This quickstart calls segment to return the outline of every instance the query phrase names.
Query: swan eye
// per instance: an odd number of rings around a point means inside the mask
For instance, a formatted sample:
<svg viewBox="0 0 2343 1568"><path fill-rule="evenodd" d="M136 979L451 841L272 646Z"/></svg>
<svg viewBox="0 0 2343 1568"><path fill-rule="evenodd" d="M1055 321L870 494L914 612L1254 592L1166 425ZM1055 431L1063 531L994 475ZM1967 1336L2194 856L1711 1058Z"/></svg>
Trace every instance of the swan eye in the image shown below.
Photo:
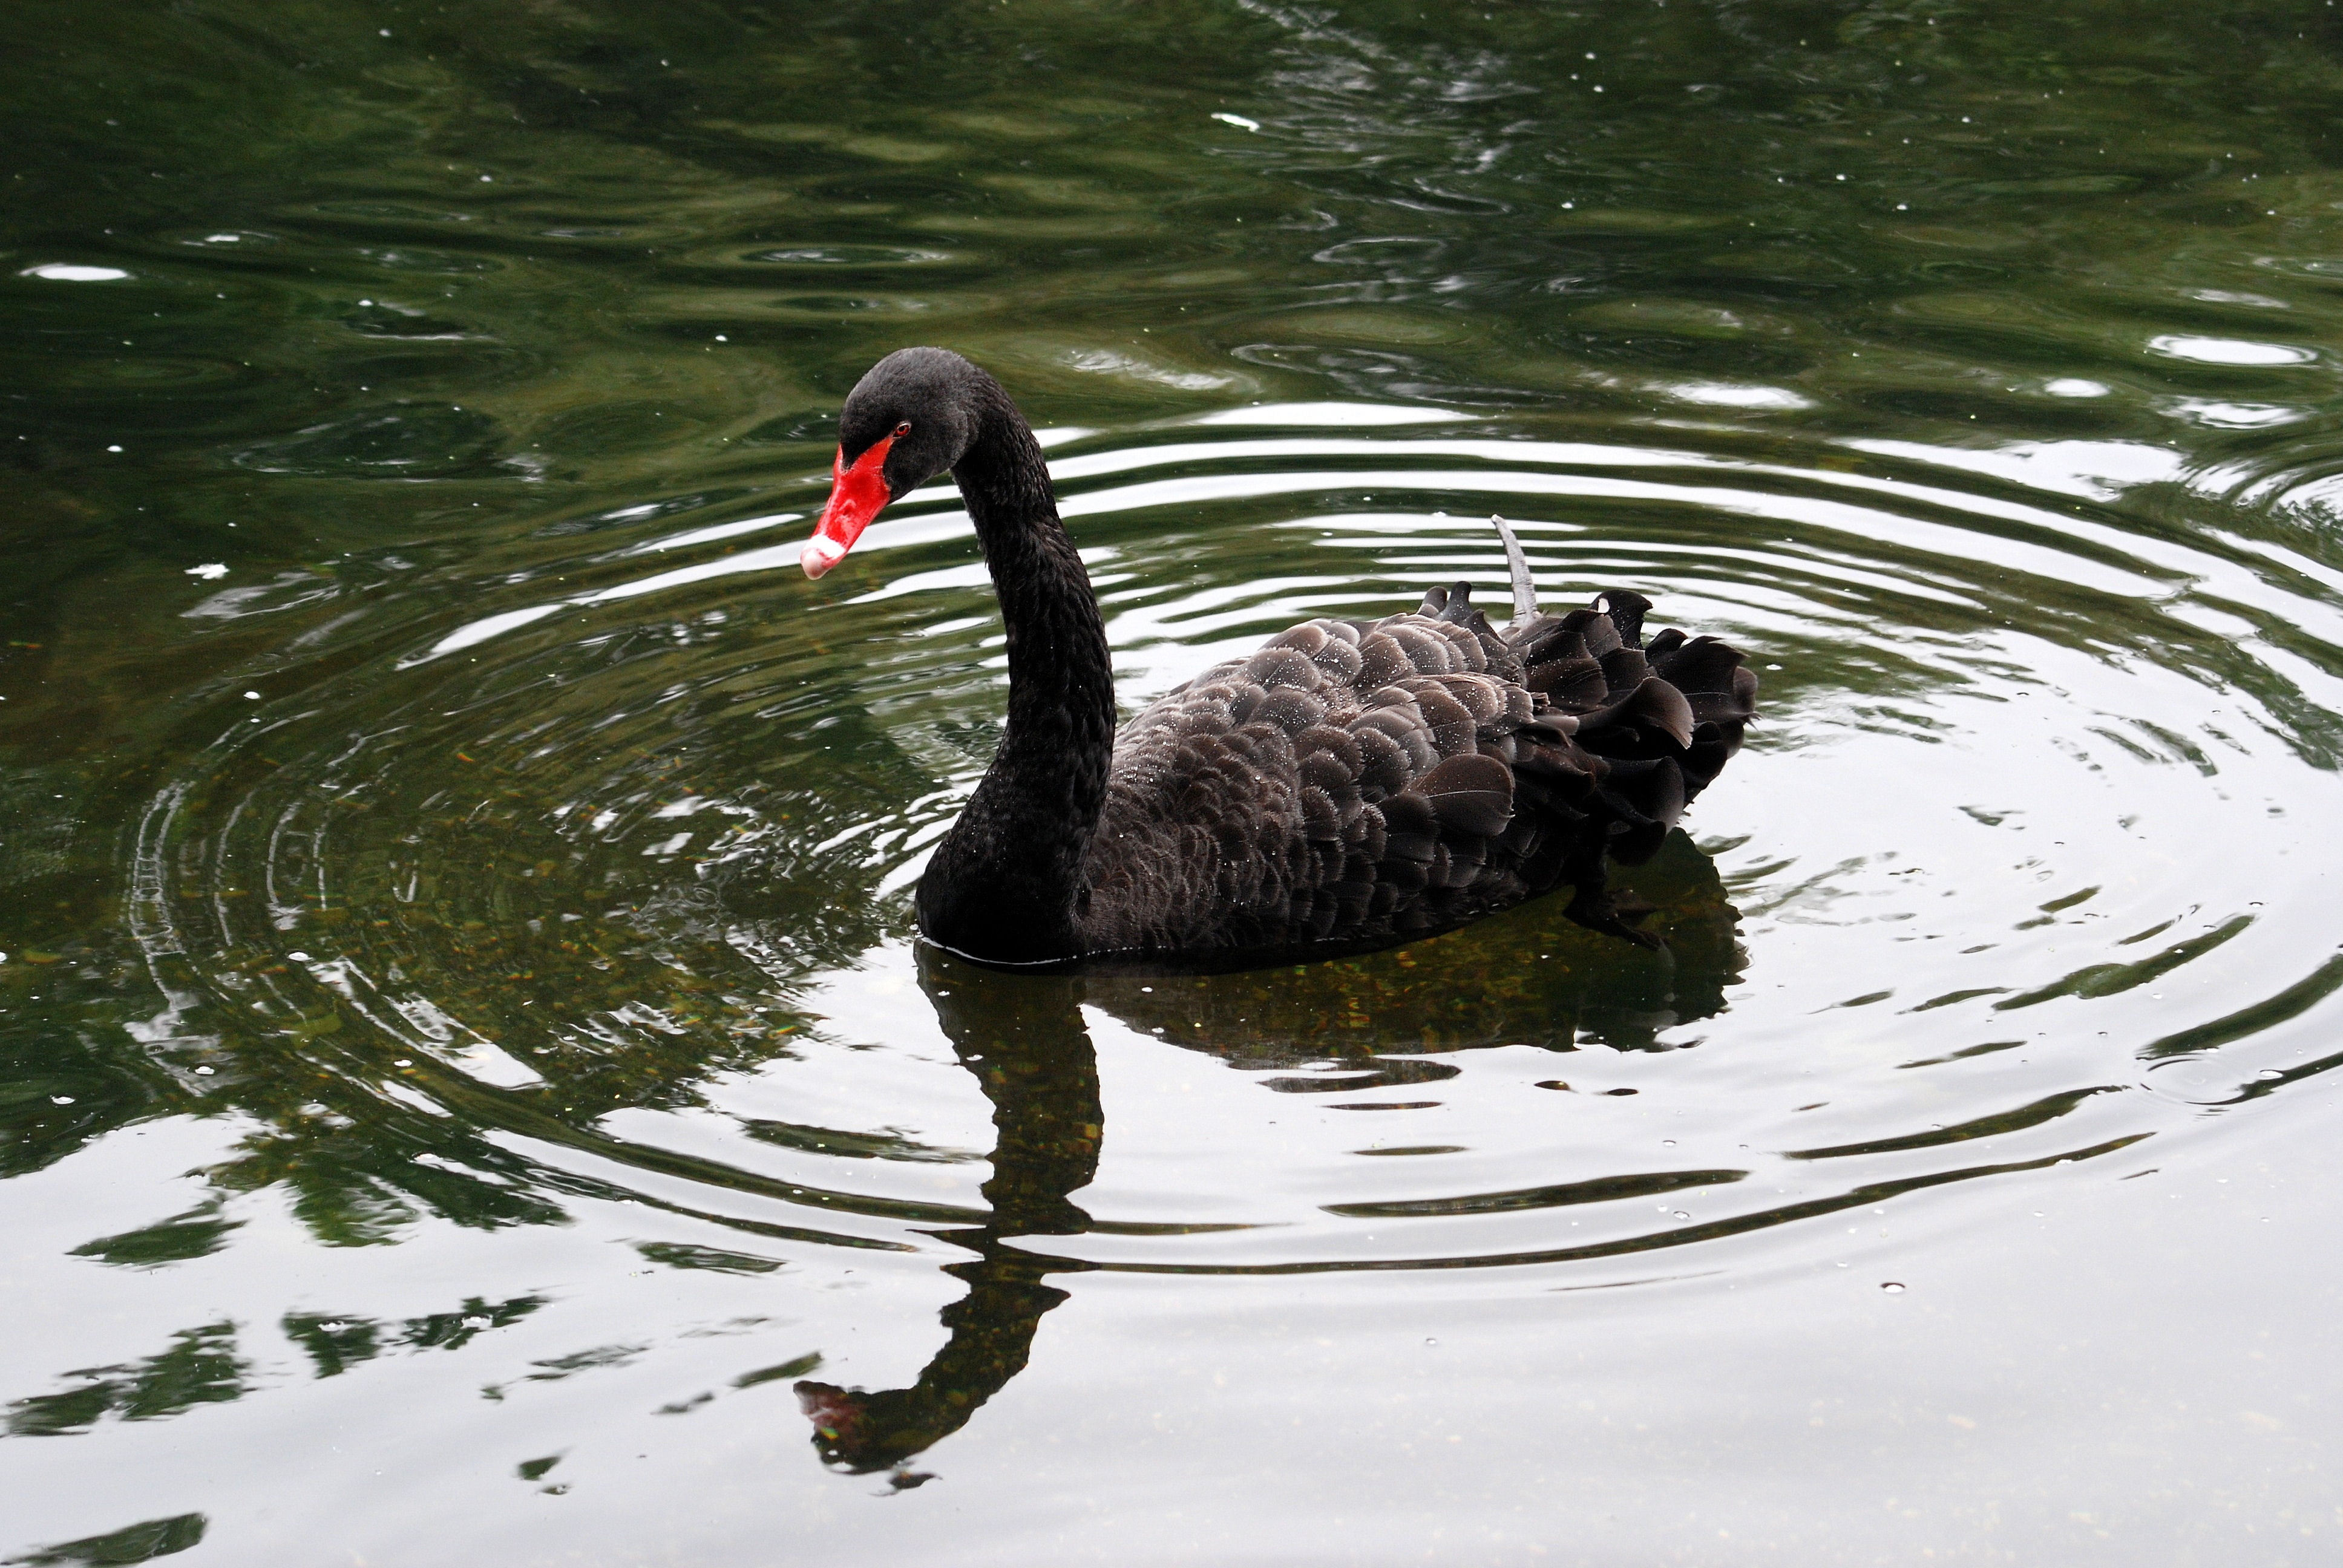
<svg viewBox="0 0 2343 1568"><path fill-rule="evenodd" d="M908 421L902 421L894 428L893 435L897 439L908 435L911 429L911 424Z"/></svg>

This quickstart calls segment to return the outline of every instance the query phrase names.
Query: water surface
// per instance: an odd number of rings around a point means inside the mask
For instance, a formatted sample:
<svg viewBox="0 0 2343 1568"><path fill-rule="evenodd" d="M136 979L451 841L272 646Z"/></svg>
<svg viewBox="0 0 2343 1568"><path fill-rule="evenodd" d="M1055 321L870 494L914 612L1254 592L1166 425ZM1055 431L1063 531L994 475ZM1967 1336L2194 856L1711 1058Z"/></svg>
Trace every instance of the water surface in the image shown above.
<svg viewBox="0 0 2343 1568"><path fill-rule="evenodd" d="M0 1192L10 1245L0 1548L22 1562L872 1561L2274 1563L2332 1554L2336 1159L2326 1144L2343 945L2327 828L2343 801L2343 454L2336 412L2343 209L2332 126L2343 36L2329 7L1807 6L33 6L0 95L13 153L0 233L0 461L10 474L0 704ZM909 890L997 739L1006 662L980 558L948 485L905 498L818 585L796 571L847 388L881 353L946 343L995 370L1041 427L1131 708L1302 618L1382 616L1460 575L1504 603L1492 510L1516 519L1549 604L1621 586L1747 649L1765 685L1751 743L1660 856L1627 877L1665 952L1580 931L1547 902L1392 952L1242 975L1054 979L985 974L916 948Z"/></svg>

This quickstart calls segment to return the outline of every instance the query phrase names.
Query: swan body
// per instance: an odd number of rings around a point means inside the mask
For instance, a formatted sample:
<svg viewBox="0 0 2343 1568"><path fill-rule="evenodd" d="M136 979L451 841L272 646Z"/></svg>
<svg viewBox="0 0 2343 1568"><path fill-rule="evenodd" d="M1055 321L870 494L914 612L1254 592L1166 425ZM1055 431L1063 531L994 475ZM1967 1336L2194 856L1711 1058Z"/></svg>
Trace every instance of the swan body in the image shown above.
<svg viewBox="0 0 2343 1568"><path fill-rule="evenodd" d="M1120 964L1233 968L1373 949L1442 931L1568 885L1577 922L1649 946L1604 891L1604 861L1646 859L1737 749L1754 709L1756 677L1724 641L1667 630L1643 640L1646 598L1615 590L1564 615L1537 614L1519 547L1499 522L1513 570L1515 621L1501 632L1470 604L1466 583L1432 588L1415 609L1370 623L1313 618L1160 698L1116 731L1109 648L1088 579L1061 522L1038 442L999 383L957 354L913 347L880 361L846 400L832 498L801 558L809 577L829 571L886 501L949 469L965 497L1003 610L1011 678L1008 719L994 762L925 869L914 902L925 938L974 961L1008 967Z"/></svg>

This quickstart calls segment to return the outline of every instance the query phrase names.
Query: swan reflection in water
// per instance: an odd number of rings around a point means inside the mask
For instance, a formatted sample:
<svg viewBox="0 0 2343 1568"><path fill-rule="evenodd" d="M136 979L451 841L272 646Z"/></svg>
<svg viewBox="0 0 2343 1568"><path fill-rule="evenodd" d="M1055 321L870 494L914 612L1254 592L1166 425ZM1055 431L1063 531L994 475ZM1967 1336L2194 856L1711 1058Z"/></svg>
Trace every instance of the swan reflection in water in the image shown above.
<svg viewBox="0 0 2343 1568"><path fill-rule="evenodd" d="M948 1340L910 1387L869 1392L807 1380L795 1387L823 1462L853 1474L895 1470L899 1487L925 1480L901 1467L960 1427L1027 1364L1040 1320L1068 1295L1047 1280L1093 1266L1050 1253L1043 1237L1083 1234L1093 1221L1074 1198L1096 1175L1104 1131L1097 1060L1081 1010L1084 1005L1245 1070L1333 1064L1356 1070L1264 1080L1270 1090L1300 1093L1447 1079L1462 1070L1423 1055L1517 1043L1564 1050L1586 1041L1621 1050L1661 1050L1660 1030L1718 1012L1746 957L1736 941L1737 920L1712 859L1678 829L1649 863L1621 875L1620 892L1652 907L1649 929L1664 937L1664 950L1648 953L1565 922L1562 899L1541 900L1456 933L1364 957L1207 978L1101 974L1021 974L980 969L923 947L919 978L957 1055L990 1101L996 1131L986 1224L935 1233L973 1255L944 1268L970 1289L940 1313Z"/></svg>

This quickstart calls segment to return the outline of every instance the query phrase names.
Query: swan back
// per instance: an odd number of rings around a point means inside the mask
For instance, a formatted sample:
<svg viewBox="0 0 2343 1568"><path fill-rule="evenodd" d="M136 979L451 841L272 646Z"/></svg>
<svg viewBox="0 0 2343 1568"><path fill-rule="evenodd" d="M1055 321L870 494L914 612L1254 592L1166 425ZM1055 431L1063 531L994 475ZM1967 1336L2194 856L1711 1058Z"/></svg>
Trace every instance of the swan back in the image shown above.
<svg viewBox="0 0 2343 1568"><path fill-rule="evenodd" d="M1634 939L1600 891L1604 852L1632 860L1648 854L1740 741L1755 681L1725 644L1671 632L1638 648L1644 599L1612 594L1594 608L1493 630L1461 585L1432 590L1418 610L1370 623L1312 619L1164 696L1124 725L1116 740L1104 809L1085 864L1088 904L1080 913L1091 952L1212 954L1232 963L1328 947L1369 948L1447 929L1573 881L1582 890L1573 916Z"/></svg>

